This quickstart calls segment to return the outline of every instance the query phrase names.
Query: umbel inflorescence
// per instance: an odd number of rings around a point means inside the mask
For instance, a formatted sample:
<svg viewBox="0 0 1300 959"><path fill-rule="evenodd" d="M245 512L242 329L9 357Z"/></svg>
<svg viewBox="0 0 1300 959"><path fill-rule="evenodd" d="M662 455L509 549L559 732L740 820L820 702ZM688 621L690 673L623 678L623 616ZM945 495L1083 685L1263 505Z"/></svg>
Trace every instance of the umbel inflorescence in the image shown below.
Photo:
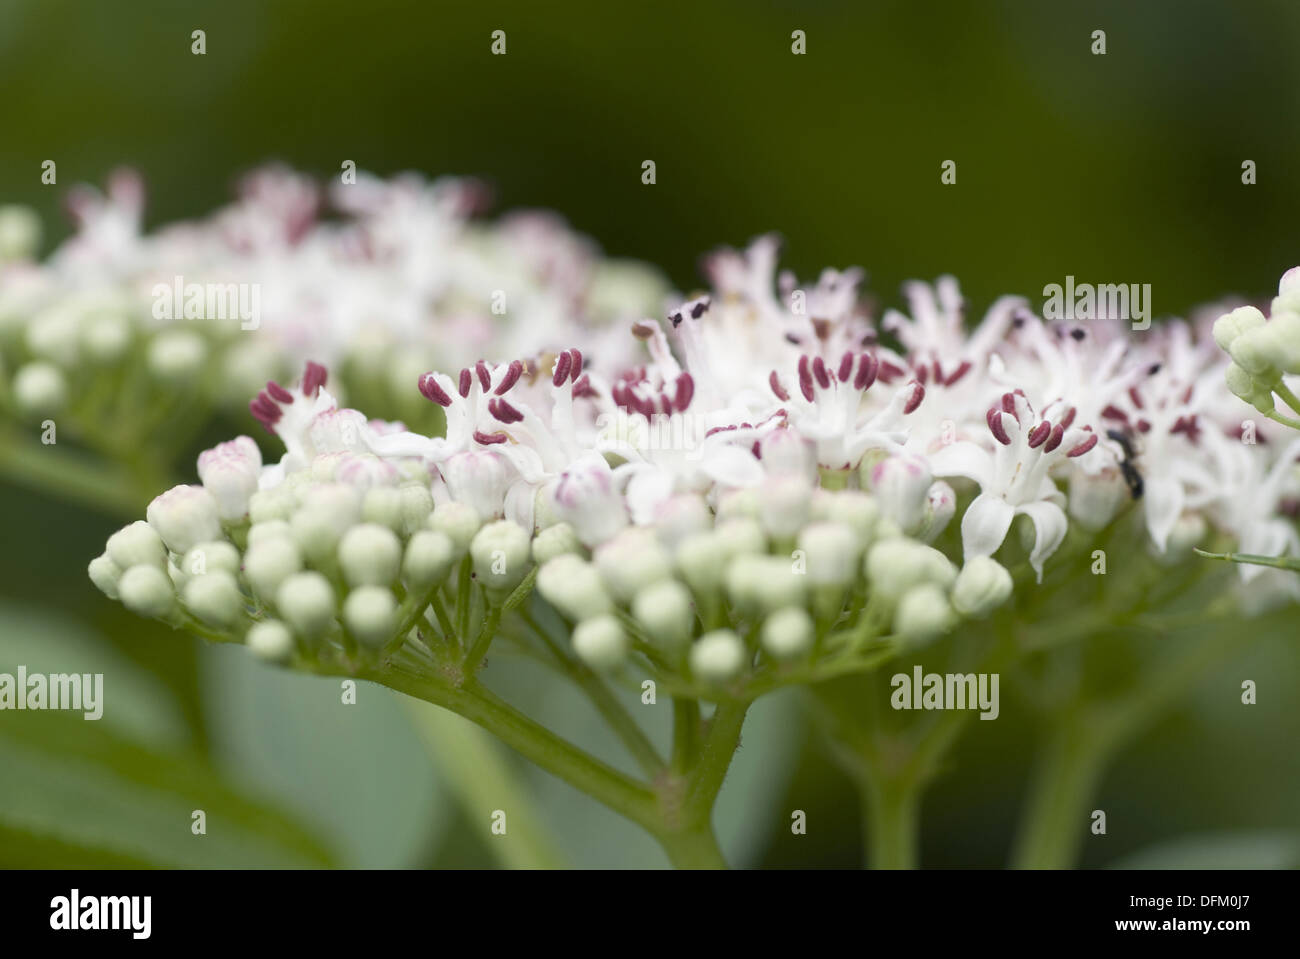
<svg viewBox="0 0 1300 959"><path fill-rule="evenodd" d="M136 611L297 669L370 678L464 712L557 773L665 837L700 829L721 779L715 754L738 735L746 704L770 689L864 672L1008 610L1027 616L1037 593L1097 577L1096 552L1125 541L1129 572L1191 584L1210 563L1192 552L1198 545L1275 556L1300 554L1294 519L1300 447L1273 418L1257 420L1233 392L1270 411L1257 382L1284 391L1294 368L1238 345L1231 362L1216 346L1259 326L1254 313L1178 321L1133 333L1121 319L1048 323L1017 297L1000 298L972 328L955 280L907 285L908 314L891 310L875 323L859 302L860 272L828 270L806 287L776 269L776 241L763 237L743 252L721 251L706 262L713 289L656 319L637 320L622 345L559 328L545 347L518 356L489 345L491 359L421 376L408 387L444 412L446 431L429 437L336 403L323 367L310 362L295 385L267 382L250 409L285 448L278 461L264 463L257 442L243 435L198 457L199 482L164 492L89 565L96 586ZM487 655L498 643L527 650L582 677L599 701L599 673L649 678L688 707L669 773L638 733L608 713L651 779L645 784L530 742L479 680ZM1284 569L1237 567L1216 601L1251 613L1295 599L1299 578ZM1284 276L1273 323L1295 304L1297 271ZM704 724L700 702L718 704Z"/></svg>

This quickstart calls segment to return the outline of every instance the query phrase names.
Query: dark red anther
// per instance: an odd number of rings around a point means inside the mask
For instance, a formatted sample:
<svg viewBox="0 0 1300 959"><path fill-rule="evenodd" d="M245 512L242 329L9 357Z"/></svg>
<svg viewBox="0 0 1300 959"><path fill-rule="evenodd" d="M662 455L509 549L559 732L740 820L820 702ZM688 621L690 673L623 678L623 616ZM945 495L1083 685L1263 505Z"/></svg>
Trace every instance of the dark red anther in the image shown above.
<svg viewBox="0 0 1300 959"><path fill-rule="evenodd" d="M788 393L781 384L777 373L774 369L770 374L769 379L769 386L776 397L783 402L787 402L790 398Z"/></svg>
<svg viewBox="0 0 1300 959"><path fill-rule="evenodd" d="M327 369L322 365L309 361L306 365L302 383L302 390L305 396L314 396L320 388L324 386L327 380Z"/></svg>
<svg viewBox="0 0 1300 959"><path fill-rule="evenodd" d="M852 374L854 358L852 352L845 352L841 359L837 373L839 381L846 384Z"/></svg>
<svg viewBox="0 0 1300 959"><path fill-rule="evenodd" d="M427 399L445 408L449 407L452 402L451 398L438 382L434 373L430 372L424 374L420 377L418 387L421 394Z"/></svg>
<svg viewBox="0 0 1300 959"><path fill-rule="evenodd" d="M859 356L858 369L854 379L854 388L860 391L866 391L874 384L879 370L879 364L873 356L864 353Z"/></svg>
<svg viewBox="0 0 1300 959"><path fill-rule="evenodd" d="M1112 405L1107 405L1101 412L1101 416L1106 419L1111 419L1123 422L1128 422L1128 415L1122 410Z"/></svg>
<svg viewBox="0 0 1300 959"><path fill-rule="evenodd" d="M562 385L566 380L570 371L572 363L572 359L569 352L565 351L558 355L552 381L553 386L558 387Z"/></svg>
<svg viewBox="0 0 1300 959"><path fill-rule="evenodd" d="M1052 430L1044 446L1044 453L1050 453L1056 450L1060 445L1063 439L1064 429L1059 423Z"/></svg>
<svg viewBox="0 0 1300 959"><path fill-rule="evenodd" d="M583 354L576 348L569 351L572 358L572 367L570 373L570 377L571 381L576 381L582 372L583 366Z"/></svg>
<svg viewBox="0 0 1300 959"><path fill-rule="evenodd" d="M1027 441L1029 448L1034 449L1041 445L1046 441L1052 430L1051 424L1045 420L1029 432Z"/></svg>
<svg viewBox="0 0 1300 959"><path fill-rule="evenodd" d="M1128 394L1135 407L1139 410L1145 408L1139 392L1136 387L1129 387Z"/></svg>
<svg viewBox="0 0 1300 959"><path fill-rule="evenodd" d="M905 370L890 361L887 360L880 363L879 370L880 378L887 384L896 378L904 374Z"/></svg>
<svg viewBox="0 0 1300 959"><path fill-rule="evenodd" d="M757 440L752 444L751 451L755 458L761 460L762 456L761 451L761 443Z"/></svg>
<svg viewBox="0 0 1300 959"><path fill-rule="evenodd" d="M463 368L459 375L458 390L462 398L467 398L470 392L472 384L472 374L468 368Z"/></svg>
<svg viewBox="0 0 1300 959"><path fill-rule="evenodd" d="M1073 424L1077 414L1077 409L1071 405L1067 410L1064 416L1060 421L1062 426L1067 429Z"/></svg>
<svg viewBox="0 0 1300 959"><path fill-rule="evenodd" d="M808 356L805 354L800 356L798 363L798 373L801 393L808 402L813 402L815 397L813 386L813 378L809 362Z"/></svg>
<svg viewBox="0 0 1300 959"><path fill-rule="evenodd" d="M1099 438L1096 434L1090 434L1086 439L1074 447L1067 453L1067 457L1075 457L1083 455L1097 445Z"/></svg>
<svg viewBox="0 0 1300 959"><path fill-rule="evenodd" d="M523 371L523 364L520 360L515 360L510 363L502 380L494 392L498 396L504 395L507 392L514 386L521 376Z"/></svg>
<svg viewBox="0 0 1300 959"><path fill-rule="evenodd" d="M812 361L812 372L818 384L824 389L830 389L832 381L822 358L819 356Z"/></svg>
<svg viewBox="0 0 1300 959"><path fill-rule="evenodd" d="M694 396L694 383L691 374L684 372L677 377L673 405L677 411L685 411L689 406Z"/></svg>
<svg viewBox="0 0 1300 959"><path fill-rule="evenodd" d="M491 445L504 443L508 441L508 436L504 433L486 433L476 430L473 435L474 440L483 445Z"/></svg>
<svg viewBox="0 0 1300 959"><path fill-rule="evenodd" d="M918 381L914 385L914 389L912 395L904 406L903 411L904 415L910 414L920 405L924 398L926 393L925 386Z"/></svg>
<svg viewBox="0 0 1300 959"><path fill-rule="evenodd" d="M944 383L944 378L941 365L939 361L936 358L932 363L932 371L935 383L940 384Z"/></svg>
<svg viewBox="0 0 1300 959"><path fill-rule="evenodd" d="M1008 446L1012 443L1001 418L1002 416L1002 411L996 407L989 409L986 415L986 420L991 432L994 437L1000 444Z"/></svg>
<svg viewBox="0 0 1300 959"><path fill-rule="evenodd" d="M965 376L972 368L972 363L968 360L963 360L954 371L943 380L943 384L947 387L953 386Z"/></svg>
<svg viewBox="0 0 1300 959"><path fill-rule="evenodd" d="M1004 394L1001 399L1001 406L1002 410L1014 416L1019 420L1019 418L1016 412L1015 399L1013 394L1009 392Z"/></svg>
<svg viewBox="0 0 1300 959"><path fill-rule="evenodd" d="M266 391L274 400L283 403L290 404L294 402L294 396L287 390L274 381L268 381Z"/></svg>
<svg viewBox="0 0 1300 959"><path fill-rule="evenodd" d="M491 376L487 365L484 360L479 360L475 365L475 371L477 375L482 389L486 392L491 387Z"/></svg>
<svg viewBox="0 0 1300 959"><path fill-rule="evenodd" d="M921 383L923 385L928 381L928 368L922 364L915 372L917 382Z"/></svg>
<svg viewBox="0 0 1300 959"><path fill-rule="evenodd" d="M1138 420L1136 424L1136 429L1142 433L1146 433L1150 431L1151 425L1149 421L1144 418Z"/></svg>
<svg viewBox="0 0 1300 959"><path fill-rule="evenodd" d="M503 423L510 424L520 422L525 418L521 412L507 401L499 397L495 397L489 401L488 407L490 414Z"/></svg>
<svg viewBox="0 0 1300 959"><path fill-rule="evenodd" d="M595 396L596 392L588 377L584 375L578 381L573 384L572 394L574 398L581 398Z"/></svg>

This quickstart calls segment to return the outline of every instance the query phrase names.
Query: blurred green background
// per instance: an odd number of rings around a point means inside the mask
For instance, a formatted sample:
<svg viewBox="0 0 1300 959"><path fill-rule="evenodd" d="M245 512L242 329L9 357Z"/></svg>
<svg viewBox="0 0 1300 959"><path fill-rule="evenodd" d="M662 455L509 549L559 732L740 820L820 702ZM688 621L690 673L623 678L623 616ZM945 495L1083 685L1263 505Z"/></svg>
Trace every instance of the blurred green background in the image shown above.
<svg viewBox="0 0 1300 959"><path fill-rule="evenodd" d="M872 293L892 305L904 279L956 273L977 313L1002 292L1031 295L1070 274L1089 281L1151 283L1156 315L1178 314L1226 293L1268 297L1282 271L1300 261L1300 5L1288 0L1245 2L968 2L446 3L267 0L0 0L0 201L33 204L50 227L47 248L64 235L59 202L67 187L130 163L147 176L150 225L204 213L225 200L239 172L271 158L329 177L349 158L365 171L477 174L496 187L496 208L553 207L610 253L658 263L683 290L699 284L699 254L774 229L788 240L783 264L808 277L827 265L867 267ZM103 649L140 692L135 728L65 721L0 725L0 864L333 862L360 865L496 864L503 855L452 800L405 708L376 690L342 718L331 686L273 673L131 617L92 590L83 569L119 522L7 486L0 501L5 547L0 572L0 669L41 648ZM1296 628L1261 637L1248 657L1206 683L1260 682L1260 705L1243 710L1215 686L1152 729L1111 771L1097 805L1110 813L1110 835L1085 846L1087 865L1106 865L1180 837L1216 835L1225 857L1300 855L1300 712L1293 708ZM857 864L857 799L798 717L799 703L777 700L758 709L719 816L725 845L742 864ZM930 866L1003 862L1027 775L1033 732L1004 707L1004 722L977 725L925 802L923 861ZM663 862L651 844L575 793L537 777L539 809L569 862L612 866ZM188 841L188 809L205 807L211 818L201 852ZM790 836L788 809L809 812L809 835ZM508 55L489 55L492 30L507 31ZM58 186L40 185L43 160L58 162ZM940 185L941 161L957 161L957 185ZM190 54L191 30L206 30L207 55ZM793 29L807 32L807 55L790 54ZM1241 184L1241 162L1256 161L1258 185ZM1107 55L1090 54L1094 29L1106 30ZM657 162L657 184L640 183L643 160ZM564 699L534 705L564 716Z"/></svg>

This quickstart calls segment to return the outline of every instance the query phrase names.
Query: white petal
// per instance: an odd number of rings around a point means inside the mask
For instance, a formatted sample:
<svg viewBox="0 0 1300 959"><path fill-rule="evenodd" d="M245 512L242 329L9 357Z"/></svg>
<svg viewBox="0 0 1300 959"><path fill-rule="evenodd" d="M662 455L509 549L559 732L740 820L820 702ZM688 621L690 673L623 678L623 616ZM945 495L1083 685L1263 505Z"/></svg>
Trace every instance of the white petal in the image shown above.
<svg viewBox="0 0 1300 959"><path fill-rule="evenodd" d="M991 479L993 460L989 452L977 444L969 441L956 441L942 446L930 456L931 471L934 476L941 477L961 476L973 480L983 489L989 486Z"/></svg>
<svg viewBox="0 0 1300 959"><path fill-rule="evenodd" d="M1162 477L1150 477L1145 484L1144 498L1147 527L1152 540L1161 553L1165 552L1168 539L1183 510L1184 504L1184 493L1182 484L1176 480Z"/></svg>
<svg viewBox="0 0 1300 959"><path fill-rule="evenodd" d="M1038 582L1042 582L1043 566L1046 559L1055 552L1064 538L1068 527L1068 521L1065 513L1060 506L1053 502L1039 501L1023 505L1017 511L1030 517L1035 527L1035 542L1030 558L1030 562L1036 573Z"/></svg>
<svg viewBox="0 0 1300 959"><path fill-rule="evenodd" d="M671 473L665 470L653 468L644 468L633 472L626 488L626 500L634 522L639 525L646 525L652 523L660 505L673 494L673 479Z"/></svg>
<svg viewBox="0 0 1300 959"><path fill-rule="evenodd" d="M968 507L963 517L961 525L965 558L992 555L1001 545L1015 516L1015 509L998 495L980 494Z"/></svg>
<svg viewBox="0 0 1300 959"><path fill-rule="evenodd" d="M765 475L762 465L749 450L734 446L726 445L706 451L699 467L702 472L721 485L733 487L744 487L755 486L762 482Z"/></svg>

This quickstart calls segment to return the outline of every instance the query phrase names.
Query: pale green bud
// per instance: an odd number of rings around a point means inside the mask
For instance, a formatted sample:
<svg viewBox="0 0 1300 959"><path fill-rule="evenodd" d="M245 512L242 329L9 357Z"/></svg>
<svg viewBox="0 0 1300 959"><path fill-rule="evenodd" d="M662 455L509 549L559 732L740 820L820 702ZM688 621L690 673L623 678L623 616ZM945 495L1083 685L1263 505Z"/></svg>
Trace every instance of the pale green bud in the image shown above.
<svg viewBox="0 0 1300 959"><path fill-rule="evenodd" d="M539 569L536 585L538 592L553 606L571 620L580 621L597 617L612 612L613 604L601 578L594 566L576 554L563 554L552 559Z"/></svg>
<svg viewBox="0 0 1300 959"><path fill-rule="evenodd" d="M407 537L417 530L425 527L434 508L434 502L427 482L423 484L413 484L409 483L398 488L400 507L400 527L397 531Z"/></svg>
<svg viewBox="0 0 1300 959"><path fill-rule="evenodd" d="M148 522L159 534L172 551L183 554L199 543L221 539L223 535L216 500L209 491L200 486L179 485L156 497L147 507L146 516Z"/></svg>
<svg viewBox="0 0 1300 959"><path fill-rule="evenodd" d="M931 583L945 590L953 584L957 575L956 567L944 554L933 548L906 538L897 538L878 542L869 550L865 563L865 572L871 584L872 594L896 602L911 587L924 583Z"/></svg>
<svg viewBox="0 0 1300 959"><path fill-rule="evenodd" d="M847 526L854 532L858 539L860 548L864 549L871 544L880 518L880 507L870 495L860 490L841 490L821 496L817 505L824 511L824 519Z"/></svg>
<svg viewBox="0 0 1300 959"><path fill-rule="evenodd" d="M42 226L39 216L29 207L17 205L0 206L0 262L34 258L39 247L42 233Z"/></svg>
<svg viewBox="0 0 1300 959"><path fill-rule="evenodd" d="M129 323L122 317L115 313L99 312L87 318L81 328L81 343L84 352L91 361L101 364L110 364L116 362L125 355L131 344L131 329Z"/></svg>
<svg viewBox="0 0 1300 959"><path fill-rule="evenodd" d="M287 537L275 537L259 541L249 546L244 556L244 574L256 595L264 600L274 597L282 583L291 576L301 571L303 566L301 554L295 542Z"/></svg>
<svg viewBox="0 0 1300 959"><path fill-rule="evenodd" d="M118 585L123 573L122 569L105 553L91 561L88 567L88 574L95 586L111 599L119 599Z"/></svg>
<svg viewBox="0 0 1300 959"><path fill-rule="evenodd" d="M727 592L735 606L749 614L771 611L787 606L802 606L805 601L807 576L796 571L795 560L776 556L745 554L734 559L726 573Z"/></svg>
<svg viewBox="0 0 1300 959"><path fill-rule="evenodd" d="M443 533L426 529L415 532L406 548L402 569L404 581L412 590L427 591L447 580L455 561L455 549L450 539Z"/></svg>
<svg viewBox="0 0 1300 959"><path fill-rule="evenodd" d="M61 411L67 403L68 397L67 383L62 372L49 362L36 361L25 364L15 374L12 385L14 399L20 411L25 415L33 417L53 415Z"/></svg>
<svg viewBox="0 0 1300 959"><path fill-rule="evenodd" d="M845 586L856 578L861 549L860 541L852 529L844 525L827 522L809 524L801 531L798 540L798 548L804 555L808 583L813 586Z"/></svg>
<svg viewBox="0 0 1300 959"><path fill-rule="evenodd" d="M249 516L251 523L257 524L280 520L288 521L298 506L298 501L291 488L283 484L273 488L252 493L249 500Z"/></svg>
<svg viewBox="0 0 1300 959"><path fill-rule="evenodd" d="M700 596L710 595L720 590L729 552L715 531L693 534L682 541L676 551L676 564L686 582Z"/></svg>
<svg viewBox="0 0 1300 959"><path fill-rule="evenodd" d="M572 636L572 645L575 653L591 668L601 670L614 668L625 660L631 646L619 621L611 615L604 615L582 621L577 625Z"/></svg>
<svg viewBox="0 0 1300 959"><path fill-rule="evenodd" d="M346 626L362 644L372 647L379 647L391 639L396 628L396 600L388 588L376 585L369 585L353 590L344 601L343 619Z"/></svg>
<svg viewBox="0 0 1300 959"><path fill-rule="evenodd" d="M323 484L307 491L302 506L293 514L290 523L294 539L304 555L314 564L324 565L333 558L344 533L359 521L360 515L360 496L354 489L342 484Z"/></svg>
<svg viewBox="0 0 1300 959"><path fill-rule="evenodd" d="M532 556L537 565L543 565L559 555L580 553L581 545L572 526L568 523L558 522L541 530L534 539L532 545Z"/></svg>
<svg viewBox="0 0 1300 959"><path fill-rule="evenodd" d="M1272 411L1275 406L1272 390L1255 379L1241 367L1235 363L1230 363L1225 373L1226 384L1232 393L1262 412L1267 413Z"/></svg>
<svg viewBox="0 0 1300 959"><path fill-rule="evenodd" d="M108 540L106 550L108 556L120 569L127 569L133 566L142 564L153 565L161 569L166 568L167 552L160 535L146 522L137 520L112 535Z"/></svg>
<svg viewBox="0 0 1300 959"><path fill-rule="evenodd" d="M627 604L640 588L668 577L672 575L672 560L666 548L662 546L652 530L639 527L627 527L595 550L593 557L596 566L616 600Z"/></svg>
<svg viewBox="0 0 1300 959"><path fill-rule="evenodd" d="M128 608L142 616L157 618L165 618L174 610L175 596L171 581L165 572L155 566L142 564L130 568L123 573L118 583L118 590L121 601Z"/></svg>
<svg viewBox="0 0 1300 959"><path fill-rule="evenodd" d="M338 558L345 581L352 587L365 585L384 586L393 583L397 578L402 558L402 546L396 534L387 527L372 523L353 526L341 538L338 549Z"/></svg>
<svg viewBox="0 0 1300 959"><path fill-rule="evenodd" d="M180 384L189 383L200 373L207 358L208 349L201 335L189 330L177 330L162 333L154 338L147 351L147 365L153 376L166 383Z"/></svg>
<svg viewBox="0 0 1300 959"><path fill-rule="evenodd" d="M250 652L259 659L269 663L284 664L291 660L295 650L294 642L291 630L278 620L267 620L254 624L247 633L245 642Z"/></svg>
<svg viewBox="0 0 1300 959"><path fill-rule="evenodd" d="M59 304L39 314L28 325L26 331L26 344L31 353L39 359L48 361L66 370L75 368L79 362L79 310L63 304Z"/></svg>
<svg viewBox="0 0 1300 959"><path fill-rule="evenodd" d="M952 605L960 615L972 618L982 618L1004 603L1012 595L1013 583L1010 573L992 558L980 556L967 560L957 576L952 591Z"/></svg>
<svg viewBox="0 0 1300 959"><path fill-rule="evenodd" d="M721 523L726 520L743 518L757 520L760 513L760 498L757 490L753 488L742 488L727 492L720 497L717 508L716 522Z"/></svg>
<svg viewBox="0 0 1300 959"><path fill-rule="evenodd" d="M729 558L744 554L764 552L768 546L762 528L757 521L750 519L738 518L719 523L715 528L714 533Z"/></svg>
<svg viewBox="0 0 1300 959"><path fill-rule="evenodd" d="M234 576L225 570L218 569L193 577L185 584L182 595L185 606L200 620L209 625L221 628L233 627L244 614L244 600Z"/></svg>
<svg viewBox="0 0 1300 959"><path fill-rule="evenodd" d="M511 520L500 520L487 524L475 535L469 547L477 580L490 590L508 592L514 589L524 578L530 567L530 538L528 532Z"/></svg>
<svg viewBox="0 0 1300 959"><path fill-rule="evenodd" d="M443 533L450 539L456 551L457 558L463 557L468 550L475 535L482 525L482 521L475 509L467 504L455 501L436 506L428 521L428 525L432 530Z"/></svg>
<svg viewBox="0 0 1300 959"><path fill-rule="evenodd" d="M914 643L922 643L933 639L945 632L953 626L956 618L943 589L933 582L923 582L908 589L899 599L894 616L894 632Z"/></svg>
<svg viewBox="0 0 1300 959"><path fill-rule="evenodd" d="M763 649L770 655L779 660L792 660L800 658L811 649L815 636L814 624L811 615L801 607L785 607L772 612L763 623L760 638Z"/></svg>
<svg viewBox="0 0 1300 959"><path fill-rule="evenodd" d="M224 571L234 576L240 572L241 558L238 549L227 541L220 540L198 544L186 552L181 564L181 568L187 577L199 576L216 571Z"/></svg>
<svg viewBox="0 0 1300 959"><path fill-rule="evenodd" d="M692 635L695 621L695 611L690 592L683 584L673 579L663 579L644 587L637 593L632 603L633 616L644 626L647 633L655 643L669 649L675 649L684 645Z"/></svg>
<svg viewBox="0 0 1300 959"><path fill-rule="evenodd" d="M1241 306L1218 318L1213 325L1213 336L1219 347L1225 351L1230 351L1233 344L1240 335L1265 325L1265 315L1253 306Z"/></svg>
<svg viewBox="0 0 1300 959"><path fill-rule="evenodd" d="M312 639L323 635L332 625L335 613L335 595L327 579L320 572L306 571L293 574L282 582L276 593L276 604L284 619L306 638Z"/></svg>
<svg viewBox="0 0 1300 959"><path fill-rule="evenodd" d="M693 675L705 683L722 683L737 677L745 667L748 659L748 652L743 641L731 629L721 629L705 634L692 644L689 655L689 663Z"/></svg>
<svg viewBox="0 0 1300 959"><path fill-rule="evenodd" d="M773 538L787 540L795 536L808 520L811 501L812 486L805 478L785 475L769 477L764 483L758 495L759 503L759 516L764 530Z"/></svg>
<svg viewBox="0 0 1300 959"><path fill-rule="evenodd" d="M385 486L370 488L364 495L362 509L362 517L367 522L383 525L396 532L400 532L403 528L402 496L398 488Z"/></svg>
<svg viewBox="0 0 1300 959"><path fill-rule="evenodd" d="M258 522L250 526L246 535L246 543L250 547L262 542L279 538L292 540L292 529L289 523L284 520L277 519Z"/></svg>
<svg viewBox="0 0 1300 959"><path fill-rule="evenodd" d="M1229 353L1235 363L1256 379L1263 381L1266 385L1275 382L1279 375L1279 348L1274 330L1270 324L1238 334L1233 341Z"/></svg>

